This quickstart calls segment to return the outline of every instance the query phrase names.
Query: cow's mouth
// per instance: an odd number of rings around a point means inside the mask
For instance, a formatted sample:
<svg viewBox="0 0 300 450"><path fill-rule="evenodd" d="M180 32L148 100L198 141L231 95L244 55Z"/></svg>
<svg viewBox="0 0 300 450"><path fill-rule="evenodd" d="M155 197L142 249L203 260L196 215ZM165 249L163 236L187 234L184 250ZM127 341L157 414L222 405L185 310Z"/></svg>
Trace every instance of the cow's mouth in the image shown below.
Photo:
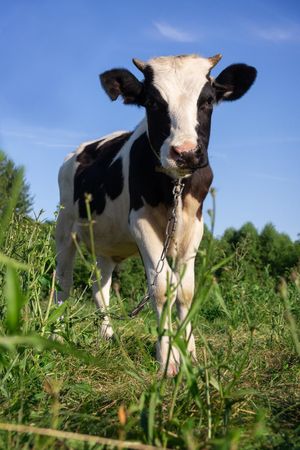
<svg viewBox="0 0 300 450"><path fill-rule="evenodd" d="M177 156L175 160L176 166L181 170L192 173L196 171L198 169L206 167L208 164L207 156L206 158L203 154L200 154L200 155L196 152L194 152L190 151L192 152L185 152L182 154Z"/></svg>

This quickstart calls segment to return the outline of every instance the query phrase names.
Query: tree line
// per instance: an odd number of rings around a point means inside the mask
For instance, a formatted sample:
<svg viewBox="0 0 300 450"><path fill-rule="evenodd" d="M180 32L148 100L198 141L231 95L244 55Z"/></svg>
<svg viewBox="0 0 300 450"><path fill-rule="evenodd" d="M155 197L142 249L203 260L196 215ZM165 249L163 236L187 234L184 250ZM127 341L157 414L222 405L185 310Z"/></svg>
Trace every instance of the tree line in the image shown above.
<svg viewBox="0 0 300 450"><path fill-rule="evenodd" d="M202 250L208 246L209 242L213 242L212 264L223 258L229 258L229 263L215 274L220 281L226 282L226 279L232 277L232 266L234 262L230 259L234 254L237 259L244 278L250 280L263 280L266 275L275 279L293 276L293 271L300 272L300 239L294 241L285 233L278 232L272 223L267 223L260 233L252 223L248 222L238 229L232 228L227 228L221 237L216 238L211 235L210 231L206 228L203 241L200 247L200 251L195 265L200 265ZM20 169L0 150L0 218L4 215L6 206L10 197L15 180L20 174ZM124 263L119 269L117 275L123 285L127 286L125 294L132 295L132 289L142 290L143 278L143 266L134 258ZM15 213L28 215L33 205L33 198L30 194L29 186L22 174L21 187ZM78 277L78 282L84 278L84 269Z"/></svg>

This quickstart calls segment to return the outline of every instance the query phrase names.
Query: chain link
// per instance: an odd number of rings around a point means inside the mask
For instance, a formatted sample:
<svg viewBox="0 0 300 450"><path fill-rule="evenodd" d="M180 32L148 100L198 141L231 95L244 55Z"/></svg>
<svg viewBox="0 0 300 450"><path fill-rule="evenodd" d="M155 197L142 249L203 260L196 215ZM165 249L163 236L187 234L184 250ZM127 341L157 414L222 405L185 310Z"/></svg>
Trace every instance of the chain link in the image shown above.
<svg viewBox="0 0 300 450"><path fill-rule="evenodd" d="M178 220L177 215L177 210L180 198L184 188L184 184L181 178L175 181L174 186L172 191L174 202L169 219L168 220L165 233L165 239L162 252L160 257L155 268L155 274L152 282L149 288L148 294L145 295L136 308L129 313L129 317L133 318L142 310L146 303L150 300L158 278L159 274L162 272L170 245L171 242L175 234L176 229Z"/></svg>

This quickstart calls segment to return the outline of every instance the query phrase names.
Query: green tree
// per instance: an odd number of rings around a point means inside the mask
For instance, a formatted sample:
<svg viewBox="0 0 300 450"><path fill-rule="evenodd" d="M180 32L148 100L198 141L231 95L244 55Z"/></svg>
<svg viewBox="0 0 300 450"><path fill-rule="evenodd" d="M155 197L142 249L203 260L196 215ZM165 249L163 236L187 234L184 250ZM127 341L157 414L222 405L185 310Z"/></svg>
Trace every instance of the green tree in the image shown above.
<svg viewBox="0 0 300 450"><path fill-rule="evenodd" d="M235 255L231 262L218 273L222 281L230 282L234 272L239 275L239 279L246 279L250 282L254 282L258 277L260 272L261 266L259 247L259 236L257 231L253 224L247 221L241 228L237 230L231 227L226 230L225 231L219 242L219 246L223 251L225 256L230 256Z"/></svg>
<svg viewBox="0 0 300 450"><path fill-rule="evenodd" d="M273 224L270 223L265 226L260 235L260 251L262 264L269 267L272 276L281 276L285 275L285 272L296 266L299 262L299 256L297 244L292 242L290 238L287 234L277 232Z"/></svg>
<svg viewBox="0 0 300 450"><path fill-rule="evenodd" d="M6 208L9 199L17 176L21 169L15 166L14 162L7 157L4 152L0 150L0 217L2 216ZM33 200L29 192L29 186L24 177L23 177L20 194L15 208L16 212L23 214L27 214L31 209Z"/></svg>

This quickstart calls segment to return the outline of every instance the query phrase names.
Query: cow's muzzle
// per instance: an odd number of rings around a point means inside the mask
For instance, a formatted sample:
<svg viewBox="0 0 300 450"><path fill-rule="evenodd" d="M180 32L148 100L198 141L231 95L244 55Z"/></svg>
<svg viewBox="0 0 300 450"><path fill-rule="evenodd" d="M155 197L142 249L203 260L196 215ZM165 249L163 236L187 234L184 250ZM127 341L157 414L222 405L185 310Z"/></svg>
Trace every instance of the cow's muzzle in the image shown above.
<svg viewBox="0 0 300 450"><path fill-rule="evenodd" d="M175 162L178 168L192 172L200 168L205 167L208 163L208 159L206 154L200 146L193 148L188 148L181 146L180 147L172 146L170 149L170 156Z"/></svg>

